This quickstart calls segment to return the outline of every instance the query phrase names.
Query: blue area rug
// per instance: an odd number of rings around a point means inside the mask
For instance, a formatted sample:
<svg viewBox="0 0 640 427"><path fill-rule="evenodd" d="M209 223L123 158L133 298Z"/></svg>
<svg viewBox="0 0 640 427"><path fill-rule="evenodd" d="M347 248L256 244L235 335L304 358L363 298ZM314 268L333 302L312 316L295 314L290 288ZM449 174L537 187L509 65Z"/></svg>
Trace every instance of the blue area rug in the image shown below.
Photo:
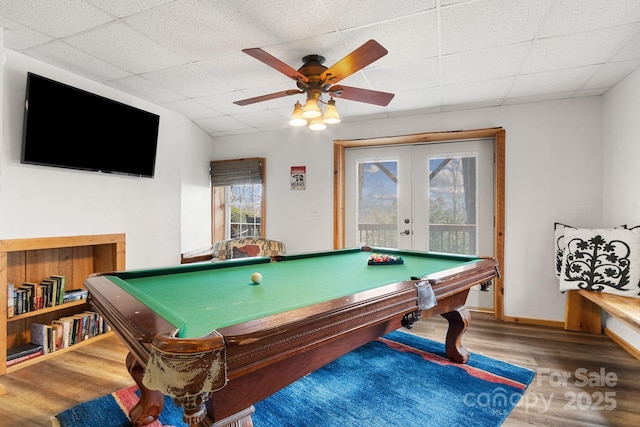
<svg viewBox="0 0 640 427"><path fill-rule="evenodd" d="M388 427L392 426L421 427L473 426L484 427L501 425L518 402L534 376L534 371L473 353L467 365L454 364L446 358L443 344L402 332L395 331L352 352L294 383L255 405L254 427L359 427L365 425L371 427ZM126 414L137 399L135 386L79 405L61 413L53 421L54 427L127 427L131 426ZM154 427L170 426L184 427L181 410L167 397L164 411Z"/></svg>

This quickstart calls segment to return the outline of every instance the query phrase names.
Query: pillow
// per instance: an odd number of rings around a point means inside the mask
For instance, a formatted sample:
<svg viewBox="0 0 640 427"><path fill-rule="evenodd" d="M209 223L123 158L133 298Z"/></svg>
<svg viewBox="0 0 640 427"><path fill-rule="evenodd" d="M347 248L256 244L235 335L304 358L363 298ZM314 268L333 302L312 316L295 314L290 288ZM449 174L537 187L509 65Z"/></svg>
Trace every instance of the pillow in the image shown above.
<svg viewBox="0 0 640 427"><path fill-rule="evenodd" d="M565 228L570 227L560 223L554 223L554 232L555 254L555 273L557 278L560 279L565 247L564 236Z"/></svg>
<svg viewBox="0 0 640 427"><path fill-rule="evenodd" d="M236 258L256 257L260 254L261 250L259 245L246 244L242 244L232 243L230 248L232 252L231 258L235 259Z"/></svg>
<svg viewBox="0 0 640 427"><path fill-rule="evenodd" d="M610 229L577 229L570 227L565 227L563 237L565 246L561 271L560 284L560 291L583 289L640 298L640 229L630 230L622 228Z"/></svg>
<svg viewBox="0 0 640 427"><path fill-rule="evenodd" d="M577 229L574 227L556 222L554 225L555 261L555 273L557 278L560 279L562 266L564 259L564 252L566 247L565 243L564 234L566 228ZM627 225L622 225L616 228L627 228Z"/></svg>

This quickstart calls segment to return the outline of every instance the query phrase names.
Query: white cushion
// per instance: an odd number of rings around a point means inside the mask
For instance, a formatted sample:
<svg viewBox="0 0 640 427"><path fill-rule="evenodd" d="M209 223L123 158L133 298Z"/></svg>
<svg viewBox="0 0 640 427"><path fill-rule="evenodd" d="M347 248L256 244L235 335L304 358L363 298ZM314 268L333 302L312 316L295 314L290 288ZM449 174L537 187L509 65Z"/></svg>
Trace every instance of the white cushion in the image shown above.
<svg viewBox="0 0 640 427"><path fill-rule="evenodd" d="M570 227L564 227L563 260L561 265L560 284L560 291L582 289L640 298L640 229L578 229Z"/></svg>

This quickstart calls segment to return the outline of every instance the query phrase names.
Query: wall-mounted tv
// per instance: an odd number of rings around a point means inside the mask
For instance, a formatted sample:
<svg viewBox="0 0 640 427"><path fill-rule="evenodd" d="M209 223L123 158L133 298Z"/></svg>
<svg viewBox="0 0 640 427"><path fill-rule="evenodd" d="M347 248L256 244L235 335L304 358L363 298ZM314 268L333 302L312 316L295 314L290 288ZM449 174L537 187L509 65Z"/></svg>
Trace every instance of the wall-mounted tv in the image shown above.
<svg viewBox="0 0 640 427"><path fill-rule="evenodd" d="M27 164L32 164L130 175L150 178L154 177L159 123L159 116L124 104L29 72L27 78L21 162Z"/></svg>

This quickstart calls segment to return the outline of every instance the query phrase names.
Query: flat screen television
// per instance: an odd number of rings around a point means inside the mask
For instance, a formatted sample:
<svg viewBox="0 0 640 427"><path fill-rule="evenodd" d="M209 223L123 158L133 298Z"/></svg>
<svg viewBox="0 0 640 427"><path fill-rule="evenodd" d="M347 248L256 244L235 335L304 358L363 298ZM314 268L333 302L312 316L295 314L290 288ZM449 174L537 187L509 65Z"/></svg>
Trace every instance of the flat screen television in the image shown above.
<svg viewBox="0 0 640 427"><path fill-rule="evenodd" d="M21 159L22 163L129 175L153 178L155 170L159 119L158 115L28 72L27 78Z"/></svg>

